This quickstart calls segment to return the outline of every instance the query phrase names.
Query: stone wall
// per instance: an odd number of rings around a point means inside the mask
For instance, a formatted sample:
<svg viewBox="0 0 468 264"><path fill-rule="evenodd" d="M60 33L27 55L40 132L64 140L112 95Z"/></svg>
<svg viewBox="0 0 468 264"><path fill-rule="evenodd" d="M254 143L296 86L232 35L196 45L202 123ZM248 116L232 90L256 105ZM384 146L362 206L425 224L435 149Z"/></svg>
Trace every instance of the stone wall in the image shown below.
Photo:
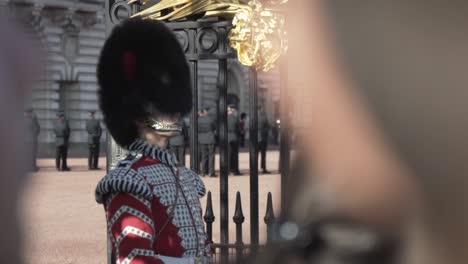
<svg viewBox="0 0 468 264"><path fill-rule="evenodd" d="M85 123L90 110L98 110L97 97L97 85L95 72L98 55L105 39L105 28L103 20L104 1L69 1L65 0L55 1L46 0L32 1L23 1L3 1L4 10L15 16L31 28L31 35L38 40L46 54L46 60L43 64L44 67L42 77L33 88L32 96L27 103L34 111L38 118L41 128L39 139L39 156L51 156L55 153L54 144L53 123L59 110L64 110L70 123L71 131L71 142L70 155L76 155L85 154L87 135L85 129ZM104 132L103 143L106 140ZM96 116L100 117L99 111Z"/></svg>
<svg viewBox="0 0 468 264"><path fill-rule="evenodd" d="M71 132L69 156L82 156L87 154L87 134L85 130L85 123L89 115L89 110L97 110L96 117L102 118L98 105L96 71L97 62L100 50L106 38L105 17L105 5L104 0L73 1L69 0L0 0L0 7L2 11L17 16L31 28L31 35L38 40L47 55L42 76L33 89L32 97L28 101L28 105L32 107L38 118L41 127L39 151L39 157L52 157L55 152L53 128L53 123L59 110L64 110L70 123ZM216 86L218 66L216 61L204 61L199 63L199 107L216 108L217 90ZM228 93L235 95L239 98L240 112L249 112L248 69L235 60L231 60L228 65L229 71L228 77L229 81ZM278 73L274 72L266 74L259 74L259 104L264 105L268 112L271 122L275 119L274 103L280 99ZM105 152L106 133L103 133L101 151Z"/></svg>

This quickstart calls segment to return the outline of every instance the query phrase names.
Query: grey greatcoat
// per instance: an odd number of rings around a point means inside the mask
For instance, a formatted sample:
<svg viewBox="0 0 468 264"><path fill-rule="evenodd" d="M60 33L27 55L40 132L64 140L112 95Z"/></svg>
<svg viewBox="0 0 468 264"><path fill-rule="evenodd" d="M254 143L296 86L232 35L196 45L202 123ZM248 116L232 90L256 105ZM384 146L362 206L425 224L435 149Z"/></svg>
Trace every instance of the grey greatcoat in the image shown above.
<svg viewBox="0 0 468 264"><path fill-rule="evenodd" d="M101 122L97 119L88 119L86 123L86 129L88 133L88 144L96 144L100 143L100 139L102 134L102 129L100 123Z"/></svg>
<svg viewBox="0 0 468 264"><path fill-rule="evenodd" d="M239 132L239 120L237 115L235 114L228 114L228 119L227 117L228 125L228 141L229 143L234 142L238 142Z"/></svg>
<svg viewBox="0 0 468 264"><path fill-rule="evenodd" d="M173 147L180 147L184 146L185 148L185 141L187 134L187 128L184 122L180 120L180 124L182 128L182 132L175 136L169 138L169 145Z"/></svg>
<svg viewBox="0 0 468 264"><path fill-rule="evenodd" d="M238 115L234 113L232 114L228 114L228 119L227 117L228 125L228 137L229 147L228 151L229 161L229 170L236 175L240 175L239 168L239 162L238 158L239 154L239 131L240 133L239 120Z"/></svg>
<svg viewBox="0 0 468 264"><path fill-rule="evenodd" d="M261 156L261 167L264 173L268 173L267 169L266 168L266 156L267 152L268 138L270 126L266 115L264 111L259 111L258 114L258 142L259 152Z"/></svg>
<svg viewBox="0 0 468 264"><path fill-rule="evenodd" d="M207 174L211 176L215 176L215 170L214 166L215 160L215 134L216 124L214 119L209 115L202 115L198 117L198 141L200 145L201 161L201 174L203 175Z"/></svg>
<svg viewBox="0 0 468 264"><path fill-rule="evenodd" d="M178 161L179 161L180 165L185 166L185 143L187 136L187 126L183 120L181 120L179 124L180 124L182 128L182 132L177 135L170 138L169 139L169 147L173 152L176 156Z"/></svg>
<svg viewBox="0 0 468 264"><path fill-rule="evenodd" d="M270 124L269 123L266 115L265 112L258 112L258 142L261 142L268 141L268 137L270 128Z"/></svg>
<svg viewBox="0 0 468 264"><path fill-rule="evenodd" d="M211 116L207 115L203 116L199 116L198 119L198 140L200 144L215 144L215 132L216 126L215 121Z"/></svg>
<svg viewBox="0 0 468 264"><path fill-rule="evenodd" d="M57 147L64 146L68 146L69 139L70 135L70 129L69 125L68 120L64 120L64 122L59 122L61 121L57 120L54 123L54 131L56 138L55 142L56 146Z"/></svg>
<svg viewBox="0 0 468 264"><path fill-rule="evenodd" d="M26 140L28 142L37 143L38 138L40 131L40 126L38 121L36 115L33 115L29 117L26 117L26 128L28 133L30 133L30 137L29 135Z"/></svg>
<svg viewBox="0 0 468 264"><path fill-rule="evenodd" d="M38 137L40 132L40 126L38 121L36 115L33 114L29 116L26 116L26 121L25 119L26 125L26 130L28 134L25 141L26 141L27 145L26 147L28 151L31 155L28 157L32 160L30 160L31 167L33 170L37 170L36 160L37 156Z"/></svg>

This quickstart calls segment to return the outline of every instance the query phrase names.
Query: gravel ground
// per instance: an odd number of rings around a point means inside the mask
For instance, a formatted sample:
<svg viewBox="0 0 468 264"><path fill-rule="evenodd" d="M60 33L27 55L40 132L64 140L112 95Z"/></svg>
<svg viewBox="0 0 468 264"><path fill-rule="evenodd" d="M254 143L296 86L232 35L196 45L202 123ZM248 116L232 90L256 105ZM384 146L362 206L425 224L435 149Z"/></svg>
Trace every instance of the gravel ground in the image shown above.
<svg viewBox="0 0 468 264"><path fill-rule="evenodd" d="M36 264L70 264L75 263L98 264L106 264L106 230L103 208L94 201L94 189L96 184L105 174L105 167L98 171L87 171L87 159L69 159L70 172L56 172L53 159L38 160L40 171L31 175L25 188L21 206L24 220L23 229L25 240L25 256L27 263ZM245 243L249 241L250 197L248 170L249 164L248 153L240 153L240 166L243 176L229 176L229 183L230 241L235 242L235 226L232 221L236 192L240 191L242 195L242 202L245 219L243 234ZM267 175L260 175L259 180L260 217L261 238L264 242L265 227L263 223L263 218L265 213L267 193L272 191L275 209L279 204L280 192L280 178L277 172L279 151L268 151L268 168L274 173ZM215 242L219 241L219 177L217 178L203 178L208 190L212 191L214 212L216 218L213 228L213 238ZM206 196L201 202L204 208L206 204ZM101 158L100 164L105 164L105 159ZM215 164L219 164L218 156Z"/></svg>

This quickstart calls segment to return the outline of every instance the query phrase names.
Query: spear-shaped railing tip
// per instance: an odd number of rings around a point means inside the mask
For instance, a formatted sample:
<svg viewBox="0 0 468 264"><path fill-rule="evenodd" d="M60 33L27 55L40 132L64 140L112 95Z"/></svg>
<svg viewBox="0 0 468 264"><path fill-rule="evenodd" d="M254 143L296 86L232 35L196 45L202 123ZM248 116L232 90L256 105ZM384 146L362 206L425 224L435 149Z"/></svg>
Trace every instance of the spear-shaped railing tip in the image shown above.
<svg viewBox="0 0 468 264"><path fill-rule="evenodd" d="M270 242L272 238L273 226L275 223L276 219L274 213L272 198L272 195L270 191L268 194L267 202L266 213L264 219L264 221L267 226L267 241Z"/></svg>
<svg viewBox="0 0 468 264"><path fill-rule="evenodd" d="M212 199L211 191L209 191L208 194L207 198L207 202L205 214L203 218L206 223L206 229L208 240L212 243L213 243L212 236L212 227L214 220L215 222L215 217L213 212Z"/></svg>
<svg viewBox="0 0 468 264"><path fill-rule="evenodd" d="M213 223L215 220L214 212L213 211L212 200L212 196L211 191L208 192L207 201L206 210L205 212L204 219L206 223Z"/></svg>
<svg viewBox="0 0 468 264"><path fill-rule="evenodd" d="M238 191L236 195L236 199L235 212L233 217L233 221L237 224L241 224L244 222L245 218L243 214L242 206L241 201L241 195L239 191Z"/></svg>
<svg viewBox="0 0 468 264"><path fill-rule="evenodd" d="M242 206L241 201L241 195L239 191L236 194L236 201L235 210L234 214L233 219L236 225L236 243L235 241L236 249L236 263L240 264L241 263L243 262L243 247L244 243L243 242L242 229L242 225L244 222L245 218L243 214Z"/></svg>

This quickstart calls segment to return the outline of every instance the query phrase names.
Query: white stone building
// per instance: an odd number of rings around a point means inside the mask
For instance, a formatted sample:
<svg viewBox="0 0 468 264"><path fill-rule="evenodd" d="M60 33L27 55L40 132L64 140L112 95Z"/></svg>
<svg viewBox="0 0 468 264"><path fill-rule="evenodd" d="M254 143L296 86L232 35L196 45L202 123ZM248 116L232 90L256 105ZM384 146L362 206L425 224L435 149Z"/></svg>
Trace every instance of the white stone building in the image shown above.
<svg viewBox="0 0 468 264"><path fill-rule="evenodd" d="M106 38L105 19L105 0L0 0L0 7L3 14L13 14L32 27L31 34L40 41L41 45L47 52L47 56L42 77L34 88L29 104L38 117L41 128L39 152L41 156L52 156L55 152L54 145L53 122L59 109L65 111L71 127L71 133L69 155L73 156L86 154L87 135L85 129L85 123L89 115L90 110L98 110L96 66L100 50ZM235 59L229 62L228 83L228 91L230 103L238 102L240 112L248 113L249 107L248 84L248 69L239 64ZM199 62L199 107L208 107L213 109L216 105L217 91L216 87L217 73L217 62L211 61ZM274 72L267 74L259 74L259 104L264 105L273 121L279 100L279 77ZM106 136L104 132L101 150L105 151ZM101 113L97 111L97 117L101 118Z"/></svg>

